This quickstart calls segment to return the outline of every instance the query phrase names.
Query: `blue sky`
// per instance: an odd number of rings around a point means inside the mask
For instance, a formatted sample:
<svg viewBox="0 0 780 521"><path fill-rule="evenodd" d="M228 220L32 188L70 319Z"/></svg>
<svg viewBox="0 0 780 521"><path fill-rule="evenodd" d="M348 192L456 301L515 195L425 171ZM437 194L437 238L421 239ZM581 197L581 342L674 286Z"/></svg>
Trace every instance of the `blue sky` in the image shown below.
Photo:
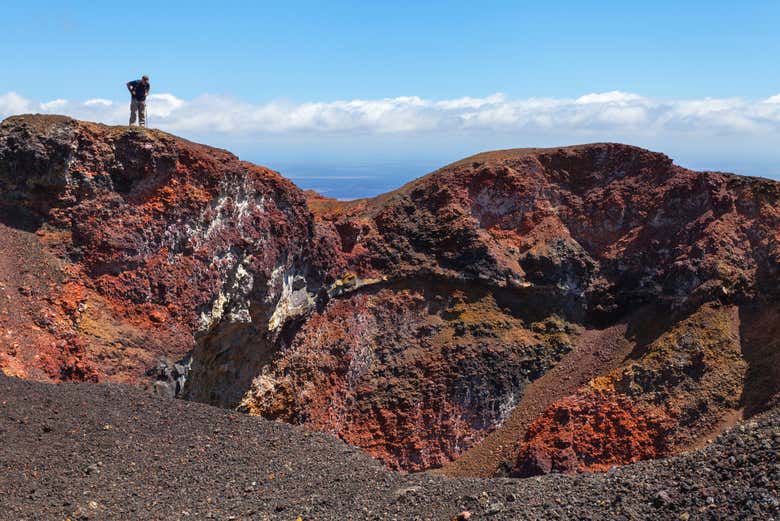
<svg viewBox="0 0 780 521"><path fill-rule="evenodd" d="M143 73L150 74L156 98L150 100L152 125L223 146L259 162L301 163L367 161L403 160L422 166L490 148L513 146L566 144L585 141L621 140L664 150L684 164L705 168L741 169L747 173L775 176L780 132L780 97L780 36L780 2L765 0L728 1L390 2L163 2L149 3L8 1L3 4L0 26L3 72L0 76L0 117L21 110L60 112L118 123L126 113L124 82ZM581 99L599 102L582 112ZM536 99L553 100L539 109ZM587 95L613 93L611 97L591 98Z"/></svg>
<svg viewBox="0 0 780 521"><path fill-rule="evenodd" d="M325 100L392 97L403 95L444 98L503 92L512 97L543 96L578 96L588 92L622 90L655 97L766 96L776 94L780 84L780 67L774 66L780 53L780 2L772 0L702 1L417 2L178 2L8 1L4 2L0 33L5 73L0 76L0 91L14 90L36 98L61 97L114 97L124 79L146 71L161 89L187 98L203 93L228 93L253 102L280 97Z"/></svg>

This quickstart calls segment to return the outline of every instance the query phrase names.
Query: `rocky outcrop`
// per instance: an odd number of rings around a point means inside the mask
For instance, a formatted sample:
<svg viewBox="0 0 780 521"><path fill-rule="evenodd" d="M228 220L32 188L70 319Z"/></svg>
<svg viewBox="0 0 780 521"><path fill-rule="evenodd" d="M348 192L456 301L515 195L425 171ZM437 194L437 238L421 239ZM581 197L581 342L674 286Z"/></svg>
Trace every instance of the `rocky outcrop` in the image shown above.
<svg viewBox="0 0 780 521"><path fill-rule="evenodd" d="M396 281L372 292L349 295L315 312L287 351L258 378L243 403L249 411L332 431L395 466L414 470L447 463L503 423L528 386L568 352L578 353L595 331L618 323L639 308L647 311L633 317L625 339L634 346L627 358L573 395L557 401L555 392L538 391L535 400L549 400L547 410L526 429L517 433L515 473L606 469L611 465L672 453L710 435L742 405L745 389L752 387L738 317L748 302L776 302L780 241L780 186L774 182L717 173L697 173L675 166L667 156L624 145L599 144L559 149L494 152L463 160L375 199L342 203L311 195L309 199L320 229L339 237L344 259L357 276ZM573 362L575 382L587 369ZM457 301L464 287L471 288L471 296Z"/></svg>
<svg viewBox="0 0 780 521"><path fill-rule="evenodd" d="M518 449L515 475L523 476L552 471L591 471L606 470L613 465L672 454L701 444L702 440L711 439L738 420L778 403L780 381L769 376L777 373L780 354L776 348L756 341L754 331L766 326L767 317L777 317L777 304L766 303L740 306L711 302L692 310L670 311L662 318L648 314L647 320L637 332L637 348L621 367L591 380L575 394L553 402L528 428ZM767 354L765 359L757 360L754 354L759 350Z"/></svg>
<svg viewBox="0 0 780 521"><path fill-rule="evenodd" d="M58 117L28 116L7 119L0 128L1 245L8 254L0 262L1 335L0 365L6 373L33 378L128 381L151 386L160 391L331 432L398 469L419 470L444 465L506 426L517 445L508 450L515 474L604 469L612 465L674 453L714 434L740 410L749 416L778 401L776 322L780 289L780 184L768 180L685 170L661 154L615 143L491 152L460 161L374 199L342 202L304 193L276 173L238 160L235 156L155 131L96 125ZM512 422L515 405L529 402L535 417ZM569 373L550 372L560 361Z"/></svg>
<svg viewBox="0 0 780 521"><path fill-rule="evenodd" d="M292 343L254 382L242 405L250 412L334 433L398 469L423 469L441 465L478 440L508 415L527 383L541 376L570 349L571 339L564 323L553 318L530 329L510 307L526 305L517 297L474 284L418 280L383 285L329 301L321 311L313 313L297 333Z"/></svg>
<svg viewBox="0 0 780 521"><path fill-rule="evenodd" d="M672 428L668 417L656 415L653 410L639 409L627 397L610 394L593 392L569 397L559 400L541 417L534 422L526 433L526 440L521 446L514 475L522 477L553 472L608 470L612 466L650 459L668 454L667 435Z"/></svg>
<svg viewBox="0 0 780 521"><path fill-rule="evenodd" d="M6 373L33 378L154 382L167 394L182 386L186 372L205 381L188 392L195 397L226 404L255 374L224 373L216 377L209 363L241 366L243 357L257 358L247 345L231 351L214 342L251 326L255 344L271 343L288 318L308 306L308 290L322 286L327 248L316 242L312 218L300 190L275 172L240 161L228 152L202 146L156 131L97 125L55 116L23 116L6 119L0 128L0 177L2 232L4 307L0 365ZM201 339L191 368L175 363L192 353L197 338Z"/></svg>

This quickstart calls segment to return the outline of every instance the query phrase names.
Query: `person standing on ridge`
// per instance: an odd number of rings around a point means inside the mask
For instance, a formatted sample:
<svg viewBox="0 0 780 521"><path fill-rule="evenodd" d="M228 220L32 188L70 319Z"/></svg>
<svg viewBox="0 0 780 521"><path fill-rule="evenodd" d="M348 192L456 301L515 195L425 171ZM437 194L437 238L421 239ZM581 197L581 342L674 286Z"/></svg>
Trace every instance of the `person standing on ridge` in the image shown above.
<svg viewBox="0 0 780 521"><path fill-rule="evenodd" d="M137 116L140 126L146 127L146 98L150 89L150 85L148 76L144 75L141 79L128 82L127 87L131 94L130 117L129 125L135 124Z"/></svg>

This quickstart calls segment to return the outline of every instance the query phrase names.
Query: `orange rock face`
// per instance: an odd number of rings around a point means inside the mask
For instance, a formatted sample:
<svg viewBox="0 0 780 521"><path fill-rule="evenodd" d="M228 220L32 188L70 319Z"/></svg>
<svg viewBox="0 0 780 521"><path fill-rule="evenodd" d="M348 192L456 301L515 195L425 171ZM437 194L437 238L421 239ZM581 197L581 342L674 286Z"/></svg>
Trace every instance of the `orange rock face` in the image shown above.
<svg viewBox="0 0 780 521"><path fill-rule="evenodd" d="M510 411L526 382L539 377L569 349L570 338L558 321L534 332L498 303L490 289L420 281L415 284L395 285L332 300L309 318L270 369L257 378L242 403L248 411L334 433L397 469L418 470L441 465L481 438Z"/></svg>
<svg viewBox="0 0 780 521"><path fill-rule="evenodd" d="M516 473L594 470L678 451L717 431L738 410L751 415L777 401L780 391L775 325L780 299L780 184L768 180L685 170L663 155L617 143L494 152L467 158L375 199L341 202L305 193L273 171L242 162L230 154L155 131L95 125L57 116L11 117L0 126L0 328L0 367L7 373L30 378L123 381L152 387L162 392L300 424L333 433L399 469L417 470L446 465L506 423L515 405L531 399L539 417L518 427L510 463ZM566 357L566 386L546 381L526 397L528 387ZM599 330L614 327L626 336L603 347L591 345ZM628 356L608 352L628 345Z"/></svg>
<svg viewBox="0 0 780 521"><path fill-rule="evenodd" d="M246 320L250 286L271 310L280 293L283 282L272 277L300 266L316 266L326 252L313 246L312 222L302 194L294 185L272 171L244 163L227 152L195 144L158 132L106 127L58 117L11 117L0 126L0 188L2 192L2 299L0 364L6 373L32 378L154 382L145 374L186 357L195 345L195 337L229 314L237 321Z"/></svg>
<svg viewBox="0 0 780 521"><path fill-rule="evenodd" d="M526 439L520 446L515 475L522 477L551 472L592 471L602 471L614 466L657 457L668 454L667 436L672 424L669 418L648 408L641 408L624 396L592 392L587 394L572 396L559 401L531 425L526 434Z"/></svg>
<svg viewBox="0 0 780 521"><path fill-rule="evenodd" d="M331 418L334 400L307 401L303 381L317 380L315 370L269 371L246 401L261 415L281 384L288 392L286 411L296 411L292 420L335 432L393 465L414 470L448 462L502 424L528 384L570 351L576 355L582 333L616 324L648 305L647 314L631 317L625 337L635 348L617 370L603 368L603 378L587 384L577 396L559 401L554 390L542 390L534 400L548 400L548 409L527 432L517 432L515 472L592 470L678 451L715 432L726 418L743 407L744 396L756 394L747 354L758 349L740 322L760 300L773 307L777 301L780 218L778 183L715 173L697 173L676 166L663 155L620 145L603 144L562 149L506 151L479 155L444 168L391 193L369 200L341 203L312 196L308 199L323 229L338 235L348 267L363 278L384 277L413 287L423 280L441 280L438 292L446 301L457 280L490 293L516 336L543 347L528 357L507 349L496 320L484 321L475 353L499 352L495 360L472 367L463 388L483 392L492 398L462 407L464 393L455 392L444 382L462 373L451 358L436 357L436 344L423 335L392 340L404 351L427 353L422 360L434 366L422 374L439 376L439 392L410 403L426 410L435 421L398 428L399 421L388 422L378 410L403 411L375 389L354 400L355 390L341 385L333 386L339 399L350 398L348 413ZM301 335L283 361L316 367L324 343ZM391 390L425 388L426 376L399 371L365 380L385 383ZM428 315L424 310L408 316L388 309L382 315L401 319L395 326L388 318L379 330L385 336ZM556 413L569 399L592 405L577 409L581 418L565 427L555 423ZM600 423L599 406L624 419L606 429L586 428ZM343 338L366 338L365 330L345 319L341 324ZM561 459L552 448L572 444L564 438L576 430L579 442ZM542 370L519 372L517 359L535 359ZM563 338L539 338L547 323L556 324ZM758 393L765 407L777 385ZM371 403L373 410L354 416L362 403ZM443 341L450 348L459 341L455 335ZM391 300L389 285L379 300ZM409 441L409 450L400 449L397 441ZM593 398L596 391L612 398ZM549 350L556 341L565 348Z"/></svg>
<svg viewBox="0 0 780 521"><path fill-rule="evenodd" d="M601 471L613 465L672 454L683 449L698 446L741 417L755 412L754 403L761 402L760 410L778 403L779 381L770 379L778 370L777 342L767 345L763 334L757 340L753 327L777 315L777 305L768 302L738 306L709 302L697 308L671 312L667 318L645 314L646 322L636 329L638 349L622 366L590 381L574 395L557 400L528 428L520 444L514 473L520 475L554 471ZM757 360L756 352L766 353L766 359Z"/></svg>

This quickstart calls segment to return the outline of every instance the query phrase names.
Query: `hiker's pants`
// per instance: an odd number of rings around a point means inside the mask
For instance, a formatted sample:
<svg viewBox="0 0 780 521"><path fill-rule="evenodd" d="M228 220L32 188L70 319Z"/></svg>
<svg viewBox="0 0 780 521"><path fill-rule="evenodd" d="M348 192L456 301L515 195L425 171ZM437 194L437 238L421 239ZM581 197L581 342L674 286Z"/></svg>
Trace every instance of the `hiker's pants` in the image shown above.
<svg viewBox="0 0 780 521"><path fill-rule="evenodd" d="M146 106L145 101L136 100L135 98L131 98L130 111L130 119L129 124L131 125L135 124L137 117L140 126L146 126Z"/></svg>

